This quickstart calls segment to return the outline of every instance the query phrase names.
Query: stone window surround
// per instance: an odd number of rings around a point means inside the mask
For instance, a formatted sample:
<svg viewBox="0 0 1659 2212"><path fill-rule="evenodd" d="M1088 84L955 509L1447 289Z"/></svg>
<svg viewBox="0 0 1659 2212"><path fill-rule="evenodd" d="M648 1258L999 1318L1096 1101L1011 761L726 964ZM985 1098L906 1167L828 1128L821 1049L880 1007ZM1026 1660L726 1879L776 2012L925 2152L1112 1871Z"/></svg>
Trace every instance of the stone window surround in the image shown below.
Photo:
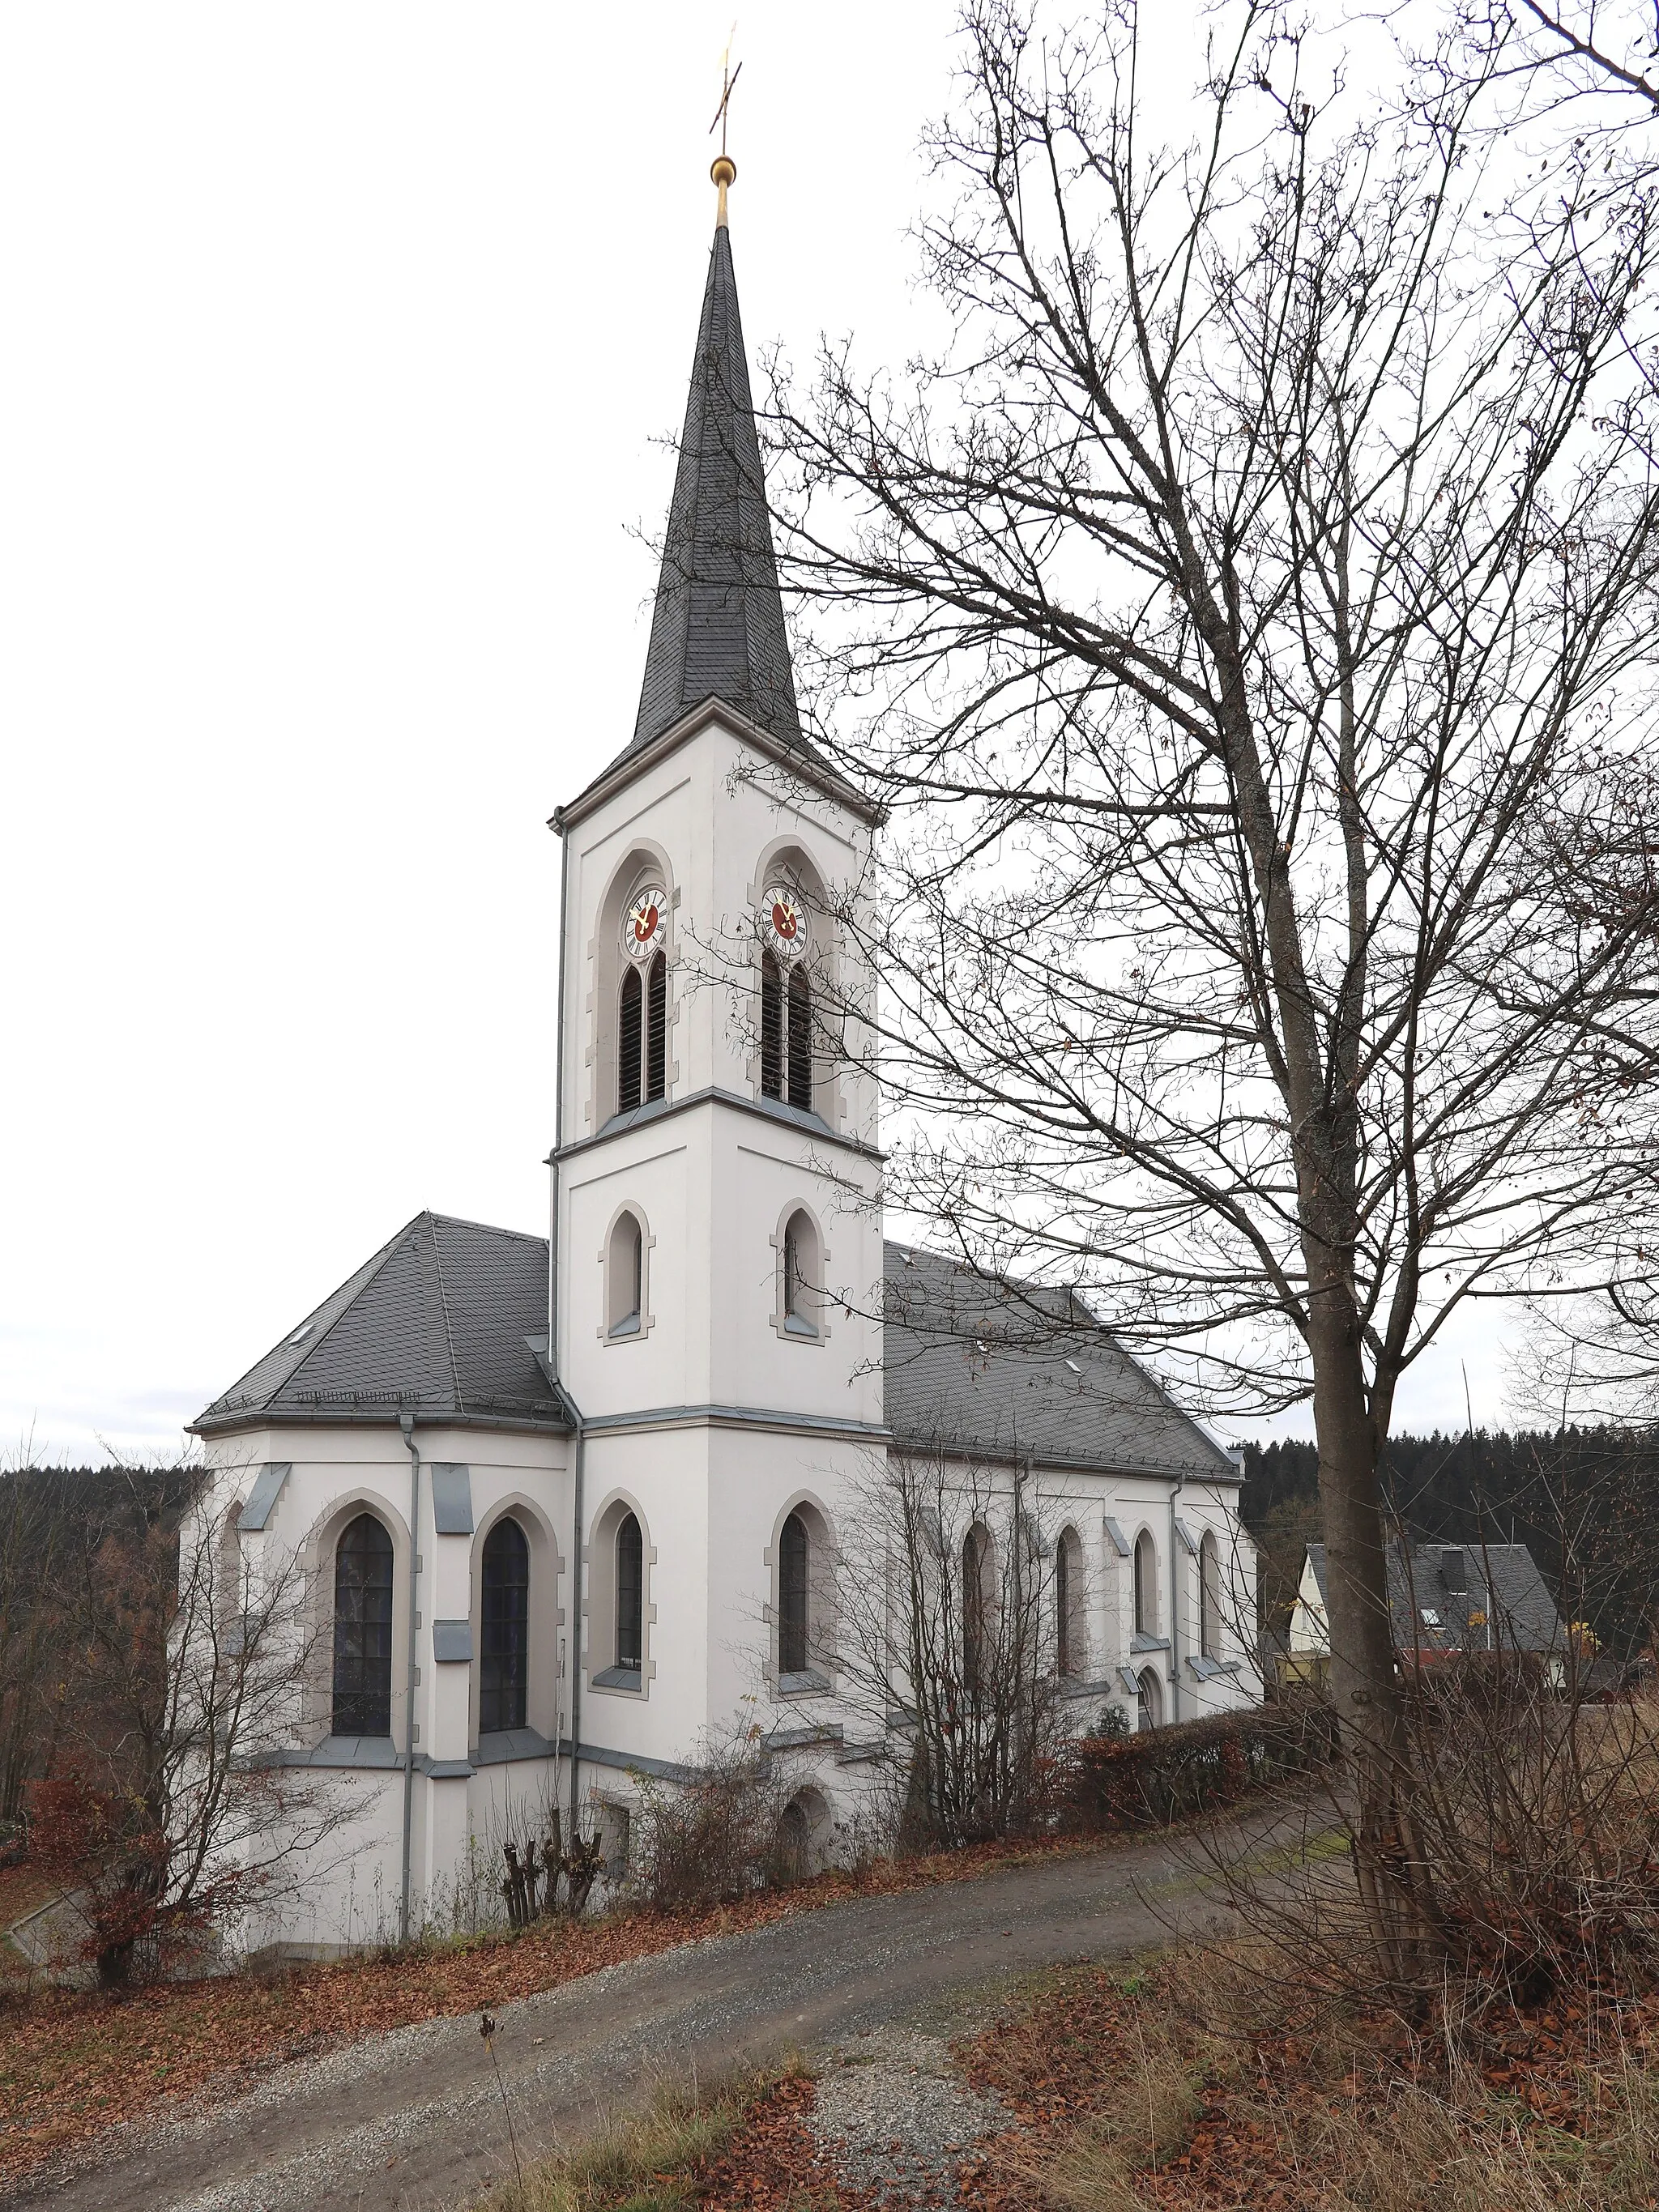
<svg viewBox="0 0 1659 2212"><path fill-rule="evenodd" d="M653 1573L658 1558L646 1514L635 1495L618 1488L608 1493L590 1522L590 1537L582 1552L582 1563L586 1571L586 1645L580 1660L588 1692L641 1702L648 1699L651 1684L658 1671L653 1651L657 1608L653 1598ZM616 1543L621 1523L630 1511L639 1522L642 1541L641 1668L638 1687L602 1679L616 1673Z"/></svg>

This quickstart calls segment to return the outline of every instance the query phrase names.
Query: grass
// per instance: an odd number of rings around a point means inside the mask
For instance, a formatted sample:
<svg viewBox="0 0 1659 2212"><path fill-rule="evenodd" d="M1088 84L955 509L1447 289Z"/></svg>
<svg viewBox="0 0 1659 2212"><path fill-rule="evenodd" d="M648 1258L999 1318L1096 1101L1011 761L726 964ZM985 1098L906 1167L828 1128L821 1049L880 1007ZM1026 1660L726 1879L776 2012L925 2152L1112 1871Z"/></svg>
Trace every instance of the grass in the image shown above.
<svg viewBox="0 0 1659 2212"><path fill-rule="evenodd" d="M617 2122L577 2148L538 2162L523 2178L495 2190L479 2212L680 2212L706 2197L714 2166L763 2106L787 2112L795 2102L786 2092L805 2086L810 2079L801 2061L792 2057L781 2069L746 2075L709 2092L680 2087L664 2087L646 2115Z"/></svg>
<svg viewBox="0 0 1659 2212"><path fill-rule="evenodd" d="M1659 2086L1648 2076L1649 2051L1659 2040L1659 1992L1469 2019L1449 1986L1439 2017L1413 2033L1389 2014L1310 1999L1293 1959L1253 1941L1162 1954L1127 1972L1092 1968L1048 1978L962 2053L975 2085L993 2089L1019 2118L1019 2129L1000 2146L982 2204L990 2212L1206 2212L1245 2205L1304 2212L1648 2212L1659 2202Z"/></svg>

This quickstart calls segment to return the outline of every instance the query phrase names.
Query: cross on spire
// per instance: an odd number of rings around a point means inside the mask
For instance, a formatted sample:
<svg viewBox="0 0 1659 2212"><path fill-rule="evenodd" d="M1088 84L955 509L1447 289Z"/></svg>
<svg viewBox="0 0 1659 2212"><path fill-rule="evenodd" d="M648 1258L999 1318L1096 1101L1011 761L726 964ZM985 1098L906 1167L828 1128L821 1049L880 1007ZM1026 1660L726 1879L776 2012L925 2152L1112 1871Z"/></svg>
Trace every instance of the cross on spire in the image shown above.
<svg viewBox="0 0 1659 2212"><path fill-rule="evenodd" d="M711 136L718 125L721 139L720 151L711 167L711 178L718 188L717 228L726 228L727 219L726 196L728 185L736 180L736 167L727 151L726 138L730 98L741 72L742 62L734 71L730 68L730 55L736 27L734 22L722 59L723 88L720 100L709 129Z"/></svg>

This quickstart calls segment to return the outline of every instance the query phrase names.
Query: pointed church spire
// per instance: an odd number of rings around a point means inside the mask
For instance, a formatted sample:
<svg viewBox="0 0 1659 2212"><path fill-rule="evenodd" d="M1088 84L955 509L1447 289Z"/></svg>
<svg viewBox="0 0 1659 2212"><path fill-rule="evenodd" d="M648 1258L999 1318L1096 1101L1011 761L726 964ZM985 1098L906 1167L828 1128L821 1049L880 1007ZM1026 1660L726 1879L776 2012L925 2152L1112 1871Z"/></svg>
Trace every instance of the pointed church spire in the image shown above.
<svg viewBox="0 0 1659 2212"><path fill-rule="evenodd" d="M643 745L712 696L785 743L799 744L800 733L744 352L726 211L726 191L737 172L723 150L710 173L719 190L719 205L633 745Z"/></svg>

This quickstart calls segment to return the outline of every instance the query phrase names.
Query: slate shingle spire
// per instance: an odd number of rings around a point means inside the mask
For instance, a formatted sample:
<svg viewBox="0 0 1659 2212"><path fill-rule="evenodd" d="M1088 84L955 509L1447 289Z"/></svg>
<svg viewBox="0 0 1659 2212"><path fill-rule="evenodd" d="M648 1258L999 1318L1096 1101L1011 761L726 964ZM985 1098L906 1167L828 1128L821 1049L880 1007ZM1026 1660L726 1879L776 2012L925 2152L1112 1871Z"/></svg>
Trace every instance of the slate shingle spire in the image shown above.
<svg viewBox="0 0 1659 2212"><path fill-rule="evenodd" d="M800 732L751 400L726 214L726 170L735 171L724 156L715 166L720 202L633 746L646 744L710 696L719 699L781 741L799 744Z"/></svg>

